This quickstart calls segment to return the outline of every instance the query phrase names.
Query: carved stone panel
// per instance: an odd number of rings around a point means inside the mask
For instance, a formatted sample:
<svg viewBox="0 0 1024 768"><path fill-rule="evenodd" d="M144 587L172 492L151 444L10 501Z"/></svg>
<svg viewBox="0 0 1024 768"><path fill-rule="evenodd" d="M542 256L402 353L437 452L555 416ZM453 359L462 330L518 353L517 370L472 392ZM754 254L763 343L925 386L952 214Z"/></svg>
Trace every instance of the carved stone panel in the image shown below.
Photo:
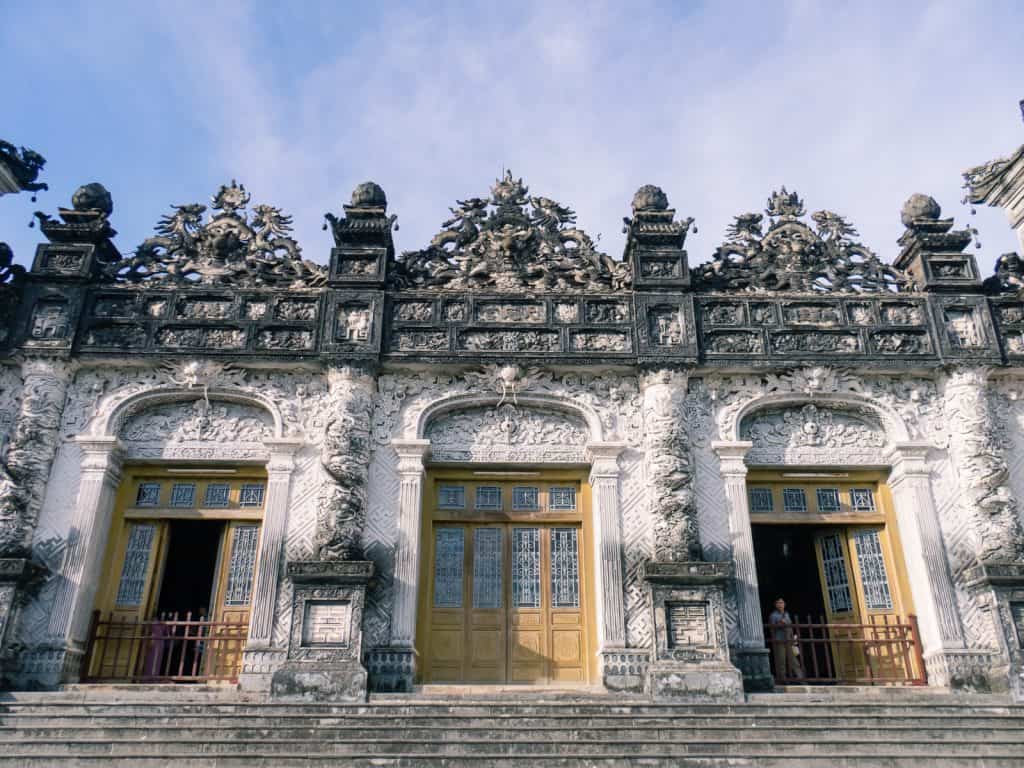
<svg viewBox="0 0 1024 768"><path fill-rule="evenodd" d="M151 408L130 417L119 432L130 458L212 458L258 458L266 452L262 441L273 436L273 427L270 415L264 411L250 406L213 400L208 402L200 396L196 401L168 403Z"/></svg>
<svg viewBox="0 0 1024 768"><path fill-rule="evenodd" d="M588 441L587 427L579 418L557 411L518 407L510 403L494 408L477 408L444 415L430 424L425 435L431 442L431 458L435 461L460 462L581 462L585 460L584 447Z"/></svg>
<svg viewBox="0 0 1024 768"><path fill-rule="evenodd" d="M801 407L767 410L754 413L741 423L741 437L754 443L747 457L748 464L775 465L838 465L879 464L886 441L885 429L872 417L866 414L808 404Z"/></svg>

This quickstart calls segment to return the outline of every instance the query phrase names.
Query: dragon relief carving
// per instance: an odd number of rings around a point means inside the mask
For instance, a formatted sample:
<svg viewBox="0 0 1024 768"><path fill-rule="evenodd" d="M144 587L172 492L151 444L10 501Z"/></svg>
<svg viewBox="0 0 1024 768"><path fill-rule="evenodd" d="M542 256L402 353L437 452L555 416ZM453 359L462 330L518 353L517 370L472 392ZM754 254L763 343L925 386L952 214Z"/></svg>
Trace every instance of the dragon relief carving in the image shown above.
<svg viewBox="0 0 1024 768"><path fill-rule="evenodd" d="M319 560L359 560L363 558L362 538L366 520L368 500L367 485L371 448L372 386L368 377L352 369L329 370L328 412L332 417L325 429L321 453L321 464L331 480L320 499L315 547Z"/></svg>
<svg viewBox="0 0 1024 768"><path fill-rule="evenodd" d="M804 204L795 192L788 192L784 187L769 197L766 212L769 221L767 231L763 230L763 216L754 212L738 216L727 231L727 241L717 249L713 260L693 270L693 279L701 288L713 290L740 290L756 292L781 291L822 293L827 292L893 292L910 290L910 284L903 272L883 263L870 249L850 239L857 236L856 230L839 214L823 210L810 215L817 229L812 229L801 219L805 214Z"/></svg>
<svg viewBox="0 0 1024 768"><path fill-rule="evenodd" d="M474 198L458 201L444 227L424 250L403 253L395 263L390 280L399 288L426 288L452 290L481 289L504 292L526 290L543 291L616 291L631 286L630 267L597 250L595 243L585 232L575 226L576 214L570 209L546 197L529 197L527 187L509 172L492 187L490 199Z"/></svg>
<svg viewBox="0 0 1024 768"><path fill-rule="evenodd" d="M23 191L35 192L48 190L48 184L36 182L39 174L46 163L46 159L39 153L25 147L18 147L8 141L0 140L0 161L14 178L19 188Z"/></svg>
<svg viewBox="0 0 1024 768"><path fill-rule="evenodd" d="M291 218L272 205L255 205L251 219L245 211L251 197L243 186L232 181L231 185L222 185L212 200L212 207L216 212L205 224L202 218L207 206L199 204L174 205L174 213L163 217L156 228L158 234L145 240L136 250L134 255L109 265L105 271L107 278L120 283L169 283L179 286L218 284L246 288L266 287L292 289L316 288L326 284L326 270L321 266L301 258L300 246L288 234L291 230Z"/></svg>
<svg viewBox="0 0 1024 768"><path fill-rule="evenodd" d="M685 379L663 371L650 375L643 389L643 415L645 430L644 448L654 525L655 557L658 562L699 561L703 559L693 486L693 474L684 404L687 388Z"/></svg>
<svg viewBox="0 0 1024 768"><path fill-rule="evenodd" d="M1009 469L1002 446L1006 444L1005 435L1000 434L1000 420L996 418L996 409L987 388L988 370L967 368L953 371L946 382L945 394L950 456L958 471L965 493L962 500L975 520L979 559L985 564L1024 561L1024 535L1017 509L1018 502L1009 486Z"/></svg>

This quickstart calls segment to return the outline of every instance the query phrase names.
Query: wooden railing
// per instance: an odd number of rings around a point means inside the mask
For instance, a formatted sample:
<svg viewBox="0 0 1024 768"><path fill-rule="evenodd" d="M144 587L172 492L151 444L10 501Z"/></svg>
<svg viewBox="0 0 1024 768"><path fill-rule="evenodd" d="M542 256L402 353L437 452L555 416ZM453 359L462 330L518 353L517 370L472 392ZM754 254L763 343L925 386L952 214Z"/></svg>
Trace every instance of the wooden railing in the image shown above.
<svg viewBox="0 0 1024 768"><path fill-rule="evenodd" d="M247 624L213 621L187 613L182 617L175 613L148 620L141 620L110 616L105 620L99 611L94 611L82 669L82 682L179 682L236 681L247 636Z"/></svg>
<svg viewBox="0 0 1024 768"><path fill-rule="evenodd" d="M827 623L823 618L814 623L810 616L801 622L799 618L785 630L776 625L765 624L765 636L772 660L772 670L776 684L926 685L926 675L916 616L910 615L905 618L881 615L869 617L868 623Z"/></svg>

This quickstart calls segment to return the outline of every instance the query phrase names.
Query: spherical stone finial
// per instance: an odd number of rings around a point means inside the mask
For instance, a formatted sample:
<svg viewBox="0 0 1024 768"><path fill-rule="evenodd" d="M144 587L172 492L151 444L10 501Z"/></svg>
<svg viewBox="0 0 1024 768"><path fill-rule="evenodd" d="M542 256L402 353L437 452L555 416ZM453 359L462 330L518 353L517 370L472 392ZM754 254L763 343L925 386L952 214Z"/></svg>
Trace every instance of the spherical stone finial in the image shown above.
<svg viewBox="0 0 1024 768"><path fill-rule="evenodd" d="M353 207L387 207L387 200L384 190L377 184L371 181L367 181L360 184L353 190L351 203Z"/></svg>
<svg viewBox="0 0 1024 768"><path fill-rule="evenodd" d="M93 182L79 187L72 196L72 207L77 211L98 210L109 216L113 211L113 204L111 194L103 185L97 182Z"/></svg>
<svg viewBox="0 0 1024 768"><path fill-rule="evenodd" d="M911 195L902 207L901 216L902 223L908 228L912 226L914 220L921 219L937 220L941 214L941 207L933 197L920 193L916 193Z"/></svg>
<svg viewBox="0 0 1024 768"><path fill-rule="evenodd" d="M667 196L663 190L659 187L654 185L644 185L638 189L634 196L632 203L632 208L634 212L645 210L651 210L662 211L667 209L669 204Z"/></svg>

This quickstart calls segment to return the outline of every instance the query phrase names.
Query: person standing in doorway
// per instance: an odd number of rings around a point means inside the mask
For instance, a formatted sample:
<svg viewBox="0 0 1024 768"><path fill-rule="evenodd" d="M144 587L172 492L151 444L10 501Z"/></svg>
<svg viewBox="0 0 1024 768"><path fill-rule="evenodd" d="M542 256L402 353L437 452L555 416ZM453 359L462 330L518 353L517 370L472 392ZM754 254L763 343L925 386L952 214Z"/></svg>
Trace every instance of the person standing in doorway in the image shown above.
<svg viewBox="0 0 1024 768"><path fill-rule="evenodd" d="M786 604L783 598L778 598L774 603L774 610L769 616L769 624L771 628L771 642L775 668L776 679L799 678L803 676L797 653L796 636L790 614L786 610Z"/></svg>

